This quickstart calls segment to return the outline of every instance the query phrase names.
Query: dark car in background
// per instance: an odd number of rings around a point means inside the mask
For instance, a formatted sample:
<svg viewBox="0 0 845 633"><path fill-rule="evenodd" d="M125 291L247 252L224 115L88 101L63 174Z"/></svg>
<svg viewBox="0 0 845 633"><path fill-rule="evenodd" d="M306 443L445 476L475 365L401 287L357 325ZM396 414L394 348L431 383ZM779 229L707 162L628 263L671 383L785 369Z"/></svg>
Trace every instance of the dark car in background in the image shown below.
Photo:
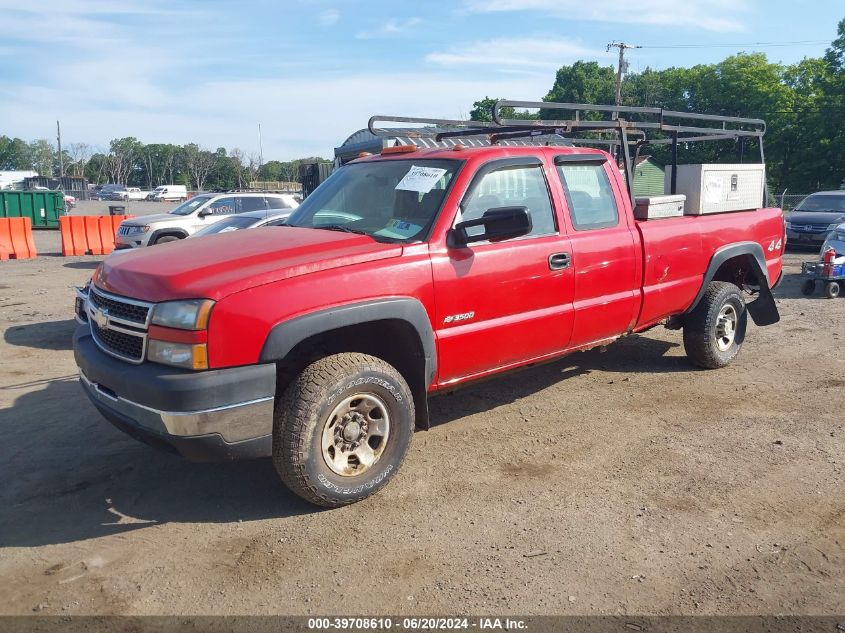
<svg viewBox="0 0 845 633"><path fill-rule="evenodd" d="M259 228L266 226L276 226L284 224L293 211L293 209L282 210L277 209L266 211L254 211L237 214L215 223L200 230L189 236L189 238L194 238L221 233L245 229Z"/></svg>
<svg viewBox="0 0 845 633"><path fill-rule="evenodd" d="M786 216L786 227L787 243L791 246L806 246L816 248L820 247L825 241L830 233L840 224L845 222L845 190L814 193L806 198Z"/></svg>
<svg viewBox="0 0 845 633"><path fill-rule="evenodd" d="M91 193L89 197L93 200L111 200L111 197L114 192L127 189L125 185L109 183L111 184L96 185Z"/></svg>

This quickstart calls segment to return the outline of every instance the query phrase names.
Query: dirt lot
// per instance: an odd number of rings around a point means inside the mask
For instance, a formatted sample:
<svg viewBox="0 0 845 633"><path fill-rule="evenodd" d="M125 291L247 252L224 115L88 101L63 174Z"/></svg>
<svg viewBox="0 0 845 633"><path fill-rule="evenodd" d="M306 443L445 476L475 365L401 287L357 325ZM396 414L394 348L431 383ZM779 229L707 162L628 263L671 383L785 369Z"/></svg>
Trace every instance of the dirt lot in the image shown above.
<svg viewBox="0 0 845 633"><path fill-rule="evenodd" d="M845 384L845 301L800 296L797 263L808 255L789 255L786 280L777 291L783 321L767 329L752 327L738 362L723 371L695 371L685 361L679 333L658 329L611 345L434 399L432 431L417 433L403 470L382 494L345 509L318 511L295 498L280 484L269 461L223 465L196 465L141 445L109 426L86 400L76 379L71 347L72 288L90 276L97 258L59 258L56 233L38 233L39 259L0 264L0 589L0 612L7 614L453 614L845 614L845 419L841 413Z"/></svg>

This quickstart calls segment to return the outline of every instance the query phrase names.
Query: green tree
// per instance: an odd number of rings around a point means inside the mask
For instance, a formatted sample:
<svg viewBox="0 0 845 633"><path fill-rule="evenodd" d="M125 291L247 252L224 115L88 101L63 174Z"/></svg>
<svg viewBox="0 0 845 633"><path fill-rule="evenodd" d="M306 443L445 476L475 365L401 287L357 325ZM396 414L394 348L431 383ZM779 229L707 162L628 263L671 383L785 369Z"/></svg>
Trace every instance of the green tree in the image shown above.
<svg viewBox="0 0 845 633"><path fill-rule="evenodd" d="M110 142L106 168L111 183L129 185L138 185L143 183L143 166L141 159L143 145L134 137L125 137L118 139L114 139Z"/></svg>
<svg viewBox="0 0 845 633"><path fill-rule="evenodd" d="M5 135L0 137L0 169L7 170L32 170L32 165L28 143L19 138L11 138Z"/></svg>
<svg viewBox="0 0 845 633"><path fill-rule="evenodd" d="M826 62L834 73L841 73L845 72L845 18L838 23L837 32L837 38L832 42L830 47L826 51L824 58Z"/></svg>
<svg viewBox="0 0 845 633"><path fill-rule="evenodd" d="M569 66L563 66L557 71L554 83L550 91L544 96L542 101L564 103L607 104L612 104L615 100L615 72L611 66L601 66L596 62L578 61ZM558 119L563 118L560 110L540 110L540 119Z"/></svg>
<svg viewBox="0 0 845 633"><path fill-rule="evenodd" d="M40 139L30 143L28 147L30 164L32 169L42 176L52 177L55 172L55 165L57 161L57 153L54 146L50 142L45 139Z"/></svg>

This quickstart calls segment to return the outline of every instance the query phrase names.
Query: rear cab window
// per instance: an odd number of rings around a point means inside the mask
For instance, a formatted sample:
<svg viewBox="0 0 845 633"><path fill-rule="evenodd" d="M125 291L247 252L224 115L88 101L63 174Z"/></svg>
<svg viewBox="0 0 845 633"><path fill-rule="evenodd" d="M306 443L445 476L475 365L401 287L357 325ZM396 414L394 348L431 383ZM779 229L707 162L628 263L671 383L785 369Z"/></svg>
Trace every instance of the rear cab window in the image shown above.
<svg viewBox="0 0 845 633"><path fill-rule="evenodd" d="M555 158L556 169L562 184L573 228L577 231L591 230L614 227L619 224L619 213L611 184L606 172L604 158L582 157L575 155L566 155Z"/></svg>

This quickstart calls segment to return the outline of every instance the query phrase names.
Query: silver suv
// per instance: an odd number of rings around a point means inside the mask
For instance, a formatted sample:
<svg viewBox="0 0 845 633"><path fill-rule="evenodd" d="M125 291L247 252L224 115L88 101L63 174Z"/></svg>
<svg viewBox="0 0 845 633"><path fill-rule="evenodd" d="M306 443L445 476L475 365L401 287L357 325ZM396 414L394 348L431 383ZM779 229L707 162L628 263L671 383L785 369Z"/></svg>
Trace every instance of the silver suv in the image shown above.
<svg viewBox="0 0 845 633"><path fill-rule="evenodd" d="M279 193L215 193L197 195L167 213L142 216L126 220L119 227L116 238L116 249L136 248L169 242L188 237L197 231L234 214L251 211L276 211L284 209L294 210L299 205L294 195Z"/></svg>

